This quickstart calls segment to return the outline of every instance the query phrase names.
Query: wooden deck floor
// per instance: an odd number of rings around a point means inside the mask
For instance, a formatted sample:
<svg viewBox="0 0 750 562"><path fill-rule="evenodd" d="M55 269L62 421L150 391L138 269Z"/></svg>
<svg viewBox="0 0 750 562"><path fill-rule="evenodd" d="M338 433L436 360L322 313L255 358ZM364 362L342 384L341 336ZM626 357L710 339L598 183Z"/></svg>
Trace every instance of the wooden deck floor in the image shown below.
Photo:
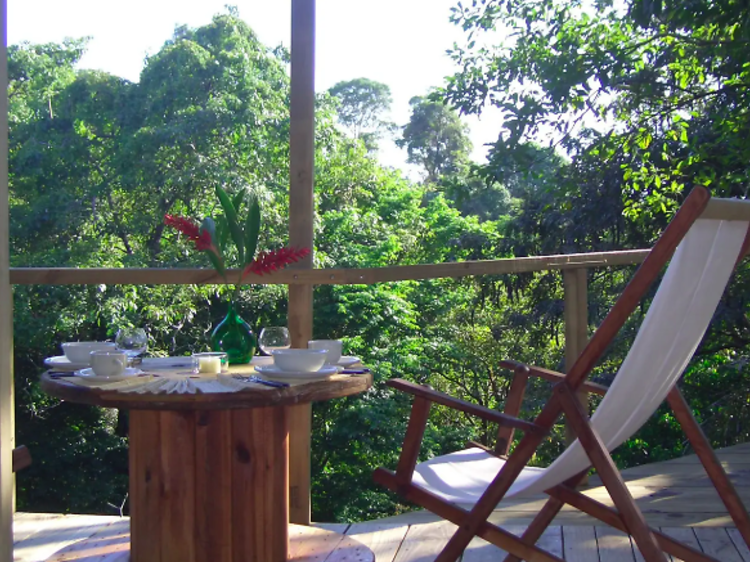
<svg viewBox="0 0 750 562"><path fill-rule="evenodd" d="M724 562L750 562L750 551L737 532L695 457L687 457L623 471L623 476L649 522L682 541L687 542ZM115 517L18 513L15 520L15 562L103 562L115 559L127 542L128 520ZM353 525L323 524L319 526L355 537L375 551L377 562L431 562L455 530L455 526L426 512L415 512L396 517ZM627 535L598 525L594 521L572 510L564 510L540 541L540 546L571 562L638 562L642 559ZM750 443L719 450L718 455L747 506L750 506ZM543 498L510 501L494 513L492 519L514 533L521 533L539 508ZM500 550L480 539L475 539L463 557L463 562L480 562L502 560ZM587 494L604 501L606 493L593 478ZM85 548L81 541L89 538Z"/></svg>

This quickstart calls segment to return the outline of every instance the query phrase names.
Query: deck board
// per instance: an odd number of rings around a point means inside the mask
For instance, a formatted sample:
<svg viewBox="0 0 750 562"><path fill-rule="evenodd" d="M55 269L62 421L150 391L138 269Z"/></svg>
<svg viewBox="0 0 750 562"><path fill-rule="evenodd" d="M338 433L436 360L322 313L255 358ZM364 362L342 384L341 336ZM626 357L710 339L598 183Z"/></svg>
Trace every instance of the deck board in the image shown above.
<svg viewBox="0 0 750 562"><path fill-rule="evenodd" d="M723 505L694 455L624 470L623 477L649 523L674 538L725 562L750 562L750 550L734 527ZM16 513L14 524L15 562L125 562L120 550L127 539L128 518L72 515ZM322 528L344 533L369 547L374 554L376 562L432 562L456 530L456 526L427 512L418 511L391 518L355 524L317 524ZM570 508L564 508L540 540L538 546L570 562L643 562L643 558L628 535L603 526L597 521ZM522 533L545 500L542 496L504 502L490 517L491 521L518 535ZM750 442L716 452L746 505L750 507ZM486 562L502 560L505 554L502 550L476 537L462 557L462 562ZM584 493L602 501L607 499L606 493L594 475Z"/></svg>

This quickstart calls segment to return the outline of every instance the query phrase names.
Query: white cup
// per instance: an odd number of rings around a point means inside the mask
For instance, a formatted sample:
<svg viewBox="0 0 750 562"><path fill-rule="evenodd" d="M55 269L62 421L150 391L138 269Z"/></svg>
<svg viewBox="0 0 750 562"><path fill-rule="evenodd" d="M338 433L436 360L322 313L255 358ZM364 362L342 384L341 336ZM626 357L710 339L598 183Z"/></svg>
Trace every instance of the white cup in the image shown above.
<svg viewBox="0 0 750 562"><path fill-rule="evenodd" d="M124 373L128 363L128 358L125 352L114 350L99 350L91 352L90 357L90 365L96 375L103 377L116 377Z"/></svg>
<svg viewBox="0 0 750 562"><path fill-rule="evenodd" d="M308 349L327 350L326 363L334 365L338 363L341 358L342 352L342 340L310 340L308 343Z"/></svg>

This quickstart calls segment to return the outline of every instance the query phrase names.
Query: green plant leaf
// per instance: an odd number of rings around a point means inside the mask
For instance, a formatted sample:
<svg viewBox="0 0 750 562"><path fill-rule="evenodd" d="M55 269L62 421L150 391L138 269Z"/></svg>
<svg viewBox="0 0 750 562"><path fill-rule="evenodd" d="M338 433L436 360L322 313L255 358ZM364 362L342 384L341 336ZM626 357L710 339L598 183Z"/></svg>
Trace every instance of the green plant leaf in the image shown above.
<svg viewBox="0 0 750 562"><path fill-rule="evenodd" d="M245 252L246 260L243 264L243 267L252 262L257 248L261 219L260 206L257 197L253 194L249 202L249 207L245 227Z"/></svg>
<svg viewBox="0 0 750 562"><path fill-rule="evenodd" d="M242 204L244 201L246 194L246 189L240 189L232 201L235 209L236 214L239 216L241 213Z"/></svg>
<svg viewBox="0 0 750 562"><path fill-rule="evenodd" d="M220 202L224 210L225 215L230 234L238 250L240 264L244 264L244 260L245 250L242 230L239 225L236 210L226 191L222 187L217 185L216 192Z"/></svg>
<svg viewBox="0 0 750 562"><path fill-rule="evenodd" d="M203 250L208 256L213 266L222 277L226 280L226 272L224 263L221 255L209 250ZM213 246L218 250L217 241L216 222L210 217L205 217L201 225L201 232L207 231L211 237Z"/></svg>
<svg viewBox="0 0 750 562"><path fill-rule="evenodd" d="M229 229L227 223L226 218L222 216L216 218L216 241L218 242L218 246L223 255L226 251L226 246L228 241L229 235Z"/></svg>

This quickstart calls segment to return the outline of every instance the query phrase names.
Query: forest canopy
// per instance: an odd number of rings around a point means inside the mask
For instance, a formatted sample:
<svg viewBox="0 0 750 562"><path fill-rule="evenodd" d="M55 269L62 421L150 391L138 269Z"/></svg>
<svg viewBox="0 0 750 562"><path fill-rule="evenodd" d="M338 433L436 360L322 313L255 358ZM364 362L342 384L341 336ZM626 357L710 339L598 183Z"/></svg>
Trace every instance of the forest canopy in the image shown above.
<svg viewBox="0 0 750 562"><path fill-rule="evenodd" d="M378 267L648 247L693 184L702 183L721 196L745 196L748 183L747 10L733 4L635 2L627 6L550 0L478 0L457 5L451 18L466 32L466 43L452 50L458 70L438 92L414 92L410 122L394 125L383 120L381 109L391 103L387 85L356 77L316 96L315 267ZM266 47L233 9L199 28L180 27L145 64L138 83L77 67L87 41L9 46L11 265L17 266L108 267L211 267L204 257L186 250L163 225L164 213L203 217L215 210L214 186L251 190L263 201L264 248L285 245L288 231L289 85L287 52ZM510 381L497 362L509 358L564 370L563 286L559 271L314 289L314 337L344 339L346 353L359 356L374 370L376 385L360 396L315 404L313 424L313 520L346 521L372 519L410 509L370 480L375 466L395 466L411 404L382 384L397 375L493 408L502 408ZM60 341L109 339L118 325L146 326L151 354L182 355L207 344L211 328L225 313L227 294L222 286L34 286L15 287L15 352L17 441L30 447L35 463L17 477L20 510L111 513L127 492L127 420L124 413L61 402L42 393L38 384L44 357L58 355ZM712 326L681 384L714 446L747 440L750 271L745 263L728 290ZM615 454L621 466L685 454L675 420L665 409ZM461 447L469 438L491 445L495 430L438 408L432 414L421 456L425 458ZM240 291L238 309L254 328L284 323L288 307L285 287L255 284ZM504 121L485 162L472 162L460 113L481 113L487 103L503 109ZM630 268L589 269L589 330L597 326L632 273ZM420 182L378 163L377 145L388 141L386 133L394 135L425 174ZM618 337L595 376L606 383L616 371L646 309L645 305ZM550 390L546 383L531 385L522 416L533 417ZM543 466L561 450L563 429L559 427L535 461Z"/></svg>

